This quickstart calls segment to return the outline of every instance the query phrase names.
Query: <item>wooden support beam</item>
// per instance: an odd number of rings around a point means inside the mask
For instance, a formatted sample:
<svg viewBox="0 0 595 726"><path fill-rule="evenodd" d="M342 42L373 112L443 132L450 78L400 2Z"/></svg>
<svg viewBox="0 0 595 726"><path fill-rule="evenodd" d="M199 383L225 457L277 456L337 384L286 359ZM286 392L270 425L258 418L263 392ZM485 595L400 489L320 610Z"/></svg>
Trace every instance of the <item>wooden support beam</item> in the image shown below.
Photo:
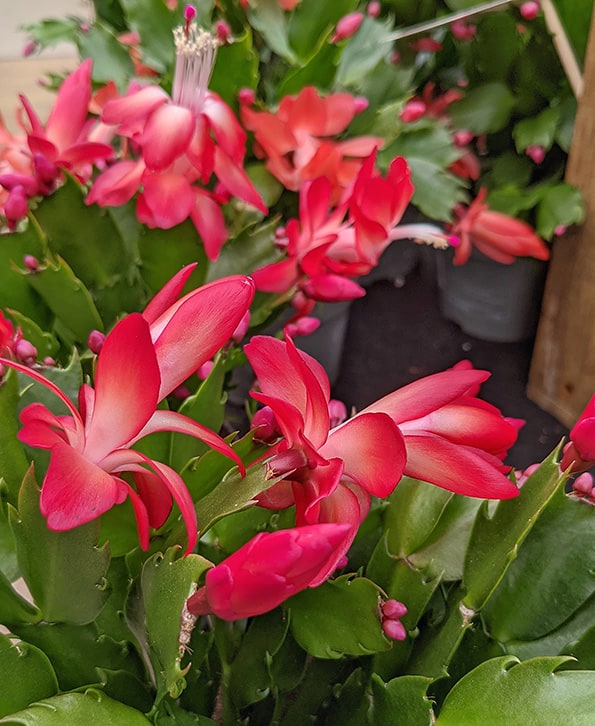
<svg viewBox="0 0 595 726"><path fill-rule="evenodd" d="M565 179L579 188L584 197L586 216L583 224L570 230L555 242L546 285L527 389L528 397L570 428L595 391L595 14L593 12L584 70L584 86L580 99Z"/></svg>

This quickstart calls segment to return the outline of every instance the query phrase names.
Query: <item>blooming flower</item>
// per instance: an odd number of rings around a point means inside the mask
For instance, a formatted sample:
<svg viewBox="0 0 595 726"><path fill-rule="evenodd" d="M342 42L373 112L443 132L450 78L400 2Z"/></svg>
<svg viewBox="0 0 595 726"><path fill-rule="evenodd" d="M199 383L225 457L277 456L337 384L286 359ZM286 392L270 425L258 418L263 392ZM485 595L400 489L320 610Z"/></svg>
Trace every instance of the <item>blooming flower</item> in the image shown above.
<svg viewBox="0 0 595 726"><path fill-rule="evenodd" d="M331 301L352 299L363 295L363 289L350 278L368 273L378 262L381 254L391 241L409 236L415 231L410 228L400 229L397 225L413 193L408 165L401 157L392 161L385 179L374 168L375 154L372 154L362 165L352 186L344 195L338 206L333 207L331 183L324 176L302 184L300 191L300 220L289 220L286 226L286 259L256 270L253 275L257 288L267 292L284 292L296 285L309 299ZM416 230L422 237L422 229Z"/></svg>
<svg viewBox="0 0 595 726"><path fill-rule="evenodd" d="M186 605L187 611L195 617L212 613L223 619L230 621L255 616L272 610L293 595L318 583L318 574L326 561L335 559L334 552L343 549L343 543L349 529L347 524L318 524L273 532L264 532L257 535L218 565L207 571L205 585L188 599Z"/></svg>
<svg viewBox="0 0 595 726"><path fill-rule="evenodd" d="M91 79L92 61L87 59L72 73L61 84L52 110L45 125L40 120L24 95L20 96L29 124L24 130L26 134L27 152L20 148L20 158L16 159L15 151L9 156L3 154L4 160L9 162L13 169L2 166L0 185L9 191L21 186L28 198L39 195L48 195L60 179L62 170L67 170L83 181L90 179L93 163L111 158L114 152L110 145L92 140L92 132L96 122L88 120L88 111L91 98Z"/></svg>
<svg viewBox="0 0 595 726"><path fill-rule="evenodd" d="M518 256L530 256L542 260L549 260L549 249L529 225L522 221L499 212L491 210L485 202L486 190L482 189L469 207L465 210L459 212L459 218L451 231L460 238L460 243L455 250L454 264L462 265L468 260L473 246L491 259L504 264L511 264Z"/></svg>
<svg viewBox="0 0 595 726"><path fill-rule="evenodd" d="M214 174L227 194L234 195L263 212L267 211L264 203L243 169L246 135L231 110L218 95L208 90L208 81L214 64L218 40L191 22L192 14L186 9L186 25L176 29L174 33L177 52L175 72L171 99L160 87L148 86L133 90L123 97L110 100L104 106L101 118L107 124L114 125L120 135L132 139L141 152L138 160L124 159L115 164L97 178L87 198L87 203L96 203L102 206L124 204L140 190L137 199L137 217L149 227L170 228L190 218L201 236L209 259L216 259L227 235L223 214L217 196L204 187Z"/></svg>
<svg viewBox="0 0 595 726"><path fill-rule="evenodd" d="M276 113L254 111L247 102L242 103L240 113L244 127L253 132L257 144L255 151L266 159L265 166L288 190L297 191L303 182L323 176L329 180L334 202L355 177L364 159L384 143L380 137L362 136L338 142L330 138L343 132L351 122L356 114L362 112L368 105L367 100L344 93L334 93L324 97L314 87L308 86L303 88L297 96L286 96L282 99Z"/></svg>
<svg viewBox="0 0 595 726"><path fill-rule="evenodd" d="M91 521L129 497L133 505L142 547L148 547L149 526L158 528L165 522L174 500L178 504L188 532L188 552L196 542L196 519L193 502L179 473L131 448L139 440L152 432L167 431L183 433L196 437L242 465L234 451L213 431L174 411L155 410L158 403L229 338L252 299L252 287L246 277L222 279L190 293L172 304L191 270L191 265L172 279L145 310L144 317L136 312L121 320L105 339L97 359L94 389L84 383L79 392L79 408L75 407L59 388L35 371L3 358L1 362L26 374L56 394L67 408L69 415L55 415L41 403L29 404L21 414L22 428L18 436L26 445L51 450L50 463L42 486L40 506L51 530L67 530ZM130 471L134 476L135 489L119 475Z"/></svg>
<svg viewBox="0 0 595 726"><path fill-rule="evenodd" d="M345 523L350 527L341 547L336 549L313 580L313 584L319 584L334 571L356 535L359 525L369 510L371 496L386 497L392 492L401 476L405 462L405 453L401 433L385 413L364 413L330 430L330 385L324 369L317 361L298 349L289 337L285 342L266 336L255 336L244 349L258 379L259 391L251 393L253 397L271 409L283 437L267 452L267 464L272 476L286 474L284 479L259 497L259 504L272 508L284 508L296 503L296 526L323 523Z"/></svg>

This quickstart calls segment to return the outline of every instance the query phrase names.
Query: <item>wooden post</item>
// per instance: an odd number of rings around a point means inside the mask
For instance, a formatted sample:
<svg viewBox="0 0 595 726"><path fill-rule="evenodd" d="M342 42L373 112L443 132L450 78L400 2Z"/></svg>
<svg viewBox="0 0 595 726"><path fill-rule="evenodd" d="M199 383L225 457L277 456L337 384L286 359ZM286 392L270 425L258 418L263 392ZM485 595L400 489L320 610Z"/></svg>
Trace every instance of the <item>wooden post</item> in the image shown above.
<svg viewBox="0 0 595 726"><path fill-rule="evenodd" d="M570 230L555 242L546 285L527 389L527 396L570 428L595 392L595 14L593 12L585 62L583 92L580 99L565 179L579 188L584 197L586 216L583 224Z"/></svg>

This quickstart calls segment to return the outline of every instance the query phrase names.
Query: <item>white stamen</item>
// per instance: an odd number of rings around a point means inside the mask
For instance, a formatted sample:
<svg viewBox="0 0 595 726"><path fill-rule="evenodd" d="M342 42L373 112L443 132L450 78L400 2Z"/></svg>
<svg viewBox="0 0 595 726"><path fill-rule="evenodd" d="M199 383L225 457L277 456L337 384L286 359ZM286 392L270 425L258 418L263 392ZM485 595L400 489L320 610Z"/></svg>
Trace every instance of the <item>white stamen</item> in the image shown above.
<svg viewBox="0 0 595 726"><path fill-rule="evenodd" d="M180 26L173 30L176 52L176 62L172 92L172 99L174 103L198 113L202 107L215 61L217 49L220 43L216 37L199 27L194 23L190 23L187 27Z"/></svg>
<svg viewBox="0 0 595 726"><path fill-rule="evenodd" d="M411 239L417 243L430 245L436 249L446 249L453 245L453 237L448 235L439 227L429 224L420 223L416 224L398 225L391 231L390 236L391 240L404 239Z"/></svg>

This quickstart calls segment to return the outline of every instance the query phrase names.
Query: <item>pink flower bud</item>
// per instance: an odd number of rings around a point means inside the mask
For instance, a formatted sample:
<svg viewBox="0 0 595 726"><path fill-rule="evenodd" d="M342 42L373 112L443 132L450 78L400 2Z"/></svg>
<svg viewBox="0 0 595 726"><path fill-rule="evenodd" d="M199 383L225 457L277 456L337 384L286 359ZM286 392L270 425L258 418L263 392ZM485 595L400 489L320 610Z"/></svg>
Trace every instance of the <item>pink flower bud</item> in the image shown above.
<svg viewBox="0 0 595 726"><path fill-rule="evenodd" d="M43 358L43 365L47 367L53 367L57 364L54 358L50 356L47 356Z"/></svg>
<svg viewBox="0 0 595 726"><path fill-rule="evenodd" d="M430 37L422 38L415 41L410 44L412 48L418 52L439 52L442 48L442 44Z"/></svg>
<svg viewBox="0 0 595 726"><path fill-rule="evenodd" d="M212 360L208 360L200 366L196 373L200 380L206 380L210 374L214 366L214 362Z"/></svg>
<svg viewBox="0 0 595 726"><path fill-rule="evenodd" d="M453 135L453 141L455 145L459 148L465 147L472 141L474 137L473 133L465 129L461 129L456 131Z"/></svg>
<svg viewBox="0 0 595 726"><path fill-rule="evenodd" d="M386 619L382 623L382 629L386 636L392 640L401 641L405 640L407 636L405 628L399 620Z"/></svg>
<svg viewBox="0 0 595 726"><path fill-rule="evenodd" d="M103 346L105 339L105 334L100 331L96 330L92 330L88 337L87 344L89 349L95 354L99 354Z"/></svg>
<svg viewBox="0 0 595 726"><path fill-rule="evenodd" d="M231 336L232 340L236 343L240 343L245 336L248 330L250 322L250 312L251 311L247 310L243 317Z"/></svg>
<svg viewBox="0 0 595 726"><path fill-rule="evenodd" d="M38 353L37 350L33 344L22 338L16 341L14 348L16 358L27 365L31 365L36 361Z"/></svg>
<svg viewBox="0 0 595 726"><path fill-rule="evenodd" d="M250 427L254 432L254 439L263 443L273 443L282 435L274 413L270 407L265 406L256 411L251 421Z"/></svg>
<svg viewBox="0 0 595 726"><path fill-rule="evenodd" d="M577 494L581 496L585 496L590 497L592 493L593 487L593 476L588 472L584 472L577 477L573 482L573 491Z"/></svg>
<svg viewBox="0 0 595 726"><path fill-rule="evenodd" d="M197 13L196 8L192 5L188 4L184 9L184 19L188 22L190 22L196 18Z"/></svg>
<svg viewBox="0 0 595 726"><path fill-rule="evenodd" d="M385 618L394 619L400 618L407 614L408 610L406 606L401 602L394 599L390 599L381 604L382 613Z"/></svg>
<svg viewBox="0 0 595 726"><path fill-rule="evenodd" d="M27 41L23 47L22 52L22 57L30 57L34 53L35 53L39 46L38 45L37 41L31 39Z"/></svg>
<svg viewBox="0 0 595 726"><path fill-rule="evenodd" d="M522 4L520 8L520 13L523 18L530 21L535 19L539 13L539 3L535 1L530 1Z"/></svg>
<svg viewBox="0 0 595 726"><path fill-rule="evenodd" d="M330 42L335 43L352 37L357 31L363 22L364 16L362 12L352 12L342 17L337 23L334 34Z"/></svg>
<svg viewBox="0 0 595 726"><path fill-rule="evenodd" d="M32 272L38 271L40 264L38 259L32 255L25 255L23 259L23 263L28 270Z"/></svg>
<svg viewBox="0 0 595 726"><path fill-rule="evenodd" d="M565 234L567 230L567 226L565 225L559 225L557 226L556 226L554 231L554 235L559 237Z"/></svg>
<svg viewBox="0 0 595 726"><path fill-rule="evenodd" d="M204 586L188 599L186 606L189 613L197 616L212 613L225 620L232 621L265 613L276 607L292 596L308 587L342 546L350 531L350 524L317 524L286 530L260 533L218 565L207 571Z"/></svg>
<svg viewBox="0 0 595 726"><path fill-rule="evenodd" d="M427 110L427 106L423 101L417 100L411 100L406 103L399 115L400 120L406 123L411 123L416 121L423 117Z"/></svg>
<svg viewBox="0 0 595 726"><path fill-rule="evenodd" d="M320 320L317 318L309 317L305 316L300 318L293 323L286 326L285 330L285 334L290 337L293 338L297 336L308 336L320 327Z"/></svg>
<svg viewBox="0 0 595 726"><path fill-rule="evenodd" d="M374 18L379 17L381 10L381 4L377 0L373 0L368 4L366 12L368 16Z"/></svg>
<svg viewBox="0 0 595 726"><path fill-rule="evenodd" d="M391 62L395 65L397 65L400 61L400 55L399 51L395 50L396 51L393 51L390 57Z"/></svg>
<svg viewBox="0 0 595 726"><path fill-rule="evenodd" d="M477 29L475 25L471 23L467 23L464 21L461 20L455 21L450 25L450 30L455 38L462 41L467 41L471 40L475 37Z"/></svg>
<svg viewBox="0 0 595 726"><path fill-rule="evenodd" d="M5 202L3 211L6 218L9 229L14 229L19 221L27 216L28 212L28 200L23 186L15 186L9 193L8 197Z"/></svg>
<svg viewBox="0 0 595 726"><path fill-rule="evenodd" d="M343 423L347 418L347 409L345 405L342 401L335 399L331 399L328 405L330 420L330 427L331 429Z"/></svg>
<svg viewBox="0 0 595 726"><path fill-rule="evenodd" d="M536 164L541 164L545 157L545 150L542 146L538 145L529 145L525 150L525 154Z"/></svg>
<svg viewBox="0 0 595 726"><path fill-rule="evenodd" d="M241 88L238 93L238 99L241 105L245 105L250 106L254 104L256 99L256 95L254 90L250 88Z"/></svg>
<svg viewBox="0 0 595 726"><path fill-rule="evenodd" d="M223 44L229 43L232 33L231 28L228 23L224 20L221 19L216 22L215 27L215 33L218 40Z"/></svg>
<svg viewBox="0 0 595 726"><path fill-rule="evenodd" d="M190 396L190 391L185 385L180 385L173 390L171 394L173 397L179 400L184 400Z"/></svg>
<svg viewBox="0 0 595 726"><path fill-rule="evenodd" d="M368 108L369 104L368 99L362 96L354 97L354 109L355 113L360 113L364 111Z"/></svg>

